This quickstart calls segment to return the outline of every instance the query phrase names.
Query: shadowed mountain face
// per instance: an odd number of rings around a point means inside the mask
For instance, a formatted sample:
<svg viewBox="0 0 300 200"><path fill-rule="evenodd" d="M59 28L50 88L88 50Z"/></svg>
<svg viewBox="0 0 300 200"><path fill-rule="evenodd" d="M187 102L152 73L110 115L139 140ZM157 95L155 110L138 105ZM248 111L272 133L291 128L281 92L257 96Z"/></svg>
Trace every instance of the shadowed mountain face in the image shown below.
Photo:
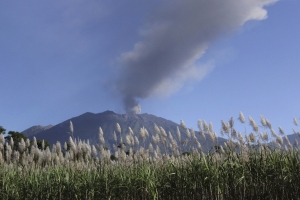
<svg viewBox="0 0 300 200"><path fill-rule="evenodd" d="M33 136L41 132L53 127L52 125L45 126L41 126L37 125L39 126L33 126L29 128L22 132L22 134L26 135L28 137Z"/></svg>
<svg viewBox="0 0 300 200"><path fill-rule="evenodd" d="M35 133L31 133L28 129L22 133L29 137L31 140L35 135L36 139L47 140L50 144L54 144L59 140L62 144L69 141L70 133L70 121L72 121L74 129L74 137L85 141L89 140L90 144L99 144L99 127L101 127L104 133L105 145L111 149L113 144L118 145L120 142L120 137L122 137L124 142L126 141L125 137L129 132L129 127L134 131L134 135L138 137L140 141L140 145L144 145L144 144L139 134L140 128L145 127L149 133L149 137L145 141L145 145L149 144L152 140L152 135L155 135L154 123L159 127L163 127L167 134L171 133L178 142L177 131L177 127L179 127L181 134L181 141L187 138L186 131L179 125L169 120L149 114L117 114L111 111L105 111L105 112L97 114L90 113L88 112L79 116L67 120L48 129ZM211 149L215 145L210 142L208 134L205 141L196 131L196 134L198 140L204 149ZM217 138L218 144L222 145L226 140L222 138ZM121 128L121 134L116 131L116 124L118 123ZM115 130L119 140L115 141L113 136Z"/></svg>

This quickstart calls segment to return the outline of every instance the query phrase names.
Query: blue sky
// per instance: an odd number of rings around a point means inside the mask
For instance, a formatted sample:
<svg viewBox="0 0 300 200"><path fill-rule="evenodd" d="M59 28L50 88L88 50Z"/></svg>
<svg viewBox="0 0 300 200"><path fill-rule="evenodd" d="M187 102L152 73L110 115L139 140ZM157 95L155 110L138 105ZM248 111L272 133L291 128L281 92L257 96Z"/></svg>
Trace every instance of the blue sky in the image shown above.
<svg viewBox="0 0 300 200"><path fill-rule="evenodd" d="M300 77L300 51L299 0L250 0L175 1L167 0L139 1L135 0L121 1L114 0L108 1L100 0L80 1L39 1L35 0L23 1L0 1L0 125L9 130L22 131L34 125L54 125L72 117L88 112L96 113L111 110L117 113L136 112L141 108L141 113L149 113L179 123L180 119L184 120L187 126L197 129L197 119L203 119L214 124L215 130L219 134L221 120L237 119L241 110L246 117L250 116L258 123L261 115L265 116L276 128L281 125L288 135L292 133L293 117L300 118ZM247 132L252 130L247 125Z"/></svg>

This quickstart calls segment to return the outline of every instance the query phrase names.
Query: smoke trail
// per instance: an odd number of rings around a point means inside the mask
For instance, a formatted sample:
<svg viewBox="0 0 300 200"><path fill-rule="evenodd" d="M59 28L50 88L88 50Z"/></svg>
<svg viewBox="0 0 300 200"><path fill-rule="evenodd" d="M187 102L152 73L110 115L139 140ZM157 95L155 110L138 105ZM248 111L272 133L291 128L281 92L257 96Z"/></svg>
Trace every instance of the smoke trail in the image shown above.
<svg viewBox="0 0 300 200"><path fill-rule="evenodd" d="M120 60L120 76L116 84L117 90L121 93L124 106L126 112L140 113L141 108L136 99L139 98L146 99L152 94L159 91L174 91L174 87L180 87L184 81L192 77L203 77L210 69L210 67L204 66L196 66L195 62L198 60L208 47L211 42L223 35L230 33L250 20L261 20L267 18L267 12L263 7L277 1L278 0L174 0L165 0L158 11L152 15L147 27L140 31L143 39L136 43L133 50L122 54Z"/></svg>

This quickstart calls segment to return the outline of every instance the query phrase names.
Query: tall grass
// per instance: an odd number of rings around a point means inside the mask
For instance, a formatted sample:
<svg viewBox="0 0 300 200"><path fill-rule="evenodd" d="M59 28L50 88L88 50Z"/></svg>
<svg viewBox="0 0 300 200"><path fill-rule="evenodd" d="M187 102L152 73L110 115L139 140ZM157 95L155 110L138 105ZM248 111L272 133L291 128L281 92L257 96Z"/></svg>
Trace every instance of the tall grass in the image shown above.
<svg viewBox="0 0 300 200"><path fill-rule="evenodd" d="M249 123L254 132L241 134L235 130L233 117L227 122L222 121L222 133L230 139L222 146L218 146L212 124L208 124L204 121L199 121L199 134L186 128L183 120L180 125L185 128L188 136L188 140L180 141L180 132L176 132L179 141L175 140L171 133L166 133L162 127L155 127L155 133L149 134L143 127L139 133L134 133L130 130L124 144L120 137L115 139L122 144L115 147L113 153L105 147L105 142L101 128L99 130L99 144L95 146L86 141L77 141L70 137L69 144L64 144L62 148L59 142L52 146L51 150L47 148L43 150L38 148L35 141L30 147L28 141L21 141L17 149L12 149L13 141L4 141L3 135L0 135L0 199L300 199L300 188L298 183L300 179L300 164L298 144L293 146L284 135L284 131L279 129L280 135L275 132L270 122L261 116L262 131L253 119L249 116ZM207 153L202 149L198 139L205 136L211 143L215 144L215 148ZM151 136L153 143L146 147L141 140ZM190 152L182 152L184 144L190 146ZM245 123L244 116L240 113L240 122ZM116 125L116 132L120 133L120 126Z"/></svg>

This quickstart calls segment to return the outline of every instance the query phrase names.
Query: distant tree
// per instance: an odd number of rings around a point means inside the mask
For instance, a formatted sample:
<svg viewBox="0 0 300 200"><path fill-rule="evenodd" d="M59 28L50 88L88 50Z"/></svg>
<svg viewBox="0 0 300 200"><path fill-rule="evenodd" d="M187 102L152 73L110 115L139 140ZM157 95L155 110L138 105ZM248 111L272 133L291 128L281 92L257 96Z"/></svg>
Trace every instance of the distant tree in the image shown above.
<svg viewBox="0 0 300 200"><path fill-rule="evenodd" d="M118 160L115 155L111 155L110 158L112 161L117 161Z"/></svg>
<svg viewBox="0 0 300 200"><path fill-rule="evenodd" d="M21 139L22 137L25 142L27 139L28 138L24 135L18 132L14 131L9 131L7 136L5 137L6 141L10 141L11 139L12 138L15 144L16 143L17 143L21 141Z"/></svg>
<svg viewBox="0 0 300 200"><path fill-rule="evenodd" d="M1 125L0 128L0 134L5 134L6 130L7 129L4 129Z"/></svg>
<svg viewBox="0 0 300 200"><path fill-rule="evenodd" d="M5 137L5 140L8 142L12 141L11 140L12 137L14 143L12 148L15 150L18 150L18 147L19 141L20 143L22 138L25 142L27 139L28 138L24 135L18 132L13 131L9 131L8 134L9 135Z"/></svg>
<svg viewBox="0 0 300 200"><path fill-rule="evenodd" d="M5 137L5 139L7 142L11 142L10 141L12 137L14 143L13 148L14 150L18 150L19 144L21 141L22 138L25 142L28 138L23 134L18 132L13 131L9 131L8 134L9 135ZM50 147L50 143L49 142L44 140L44 146L43 144L43 140L37 140L37 145L39 149L47 149L45 148ZM30 145L34 144L33 143L33 141L30 141Z"/></svg>
<svg viewBox="0 0 300 200"><path fill-rule="evenodd" d="M39 149L44 150L48 147L50 148L50 143L48 141L44 140L37 140L37 145ZM44 141L44 145L43 143Z"/></svg>

